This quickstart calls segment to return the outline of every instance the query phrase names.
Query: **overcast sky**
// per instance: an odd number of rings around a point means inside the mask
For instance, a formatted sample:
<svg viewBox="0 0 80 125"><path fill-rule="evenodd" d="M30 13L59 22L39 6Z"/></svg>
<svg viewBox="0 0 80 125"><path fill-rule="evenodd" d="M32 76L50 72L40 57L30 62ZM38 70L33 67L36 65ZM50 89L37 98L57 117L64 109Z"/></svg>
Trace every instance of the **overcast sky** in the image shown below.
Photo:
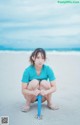
<svg viewBox="0 0 80 125"><path fill-rule="evenodd" d="M3 46L17 48L34 48L38 47L53 48L60 47L58 48L67 47L80 47L80 4L61 4L56 1L58 0L0 0L0 46Z"/></svg>

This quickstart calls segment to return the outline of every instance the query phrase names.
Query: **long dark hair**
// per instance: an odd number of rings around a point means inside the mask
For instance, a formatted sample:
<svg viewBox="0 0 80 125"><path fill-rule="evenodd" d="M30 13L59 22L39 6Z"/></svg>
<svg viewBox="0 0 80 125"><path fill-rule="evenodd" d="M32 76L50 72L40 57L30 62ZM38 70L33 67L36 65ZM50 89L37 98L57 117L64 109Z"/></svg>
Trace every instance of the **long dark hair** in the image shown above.
<svg viewBox="0 0 80 125"><path fill-rule="evenodd" d="M38 49L35 49L32 53L30 57L30 60L31 64L35 65L34 64L34 60L31 58L34 57L36 58L40 52L43 57L45 61L46 59L46 54L45 50L41 48L36 48Z"/></svg>

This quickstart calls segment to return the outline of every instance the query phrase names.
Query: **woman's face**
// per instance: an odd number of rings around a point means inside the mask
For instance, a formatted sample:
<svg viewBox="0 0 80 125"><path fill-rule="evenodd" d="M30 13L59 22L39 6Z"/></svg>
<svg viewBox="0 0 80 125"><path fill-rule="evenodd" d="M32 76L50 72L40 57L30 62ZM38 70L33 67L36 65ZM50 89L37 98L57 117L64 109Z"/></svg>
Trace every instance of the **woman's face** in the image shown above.
<svg viewBox="0 0 80 125"><path fill-rule="evenodd" d="M44 56L43 54L39 52L36 58L34 56L34 62L36 66L41 67L43 66L41 65L43 65L45 61Z"/></svg>

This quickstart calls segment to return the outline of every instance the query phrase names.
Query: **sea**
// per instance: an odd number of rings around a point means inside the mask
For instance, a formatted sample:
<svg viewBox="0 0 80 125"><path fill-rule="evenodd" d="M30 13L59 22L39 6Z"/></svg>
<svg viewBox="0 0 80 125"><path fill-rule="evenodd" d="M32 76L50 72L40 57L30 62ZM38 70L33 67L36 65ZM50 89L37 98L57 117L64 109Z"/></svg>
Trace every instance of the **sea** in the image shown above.
<svg viewBox="0 0 80 125"><path fill-rule="evenodd" d="M61 55L80 55L80 48L43 48L46 52L50 54ZM14 54L19 53L30 53L36 49L37 48L25 48L27 49L19 48L3 48L5 49L1 48L0 51L0 53L16 53Z"/></svg>

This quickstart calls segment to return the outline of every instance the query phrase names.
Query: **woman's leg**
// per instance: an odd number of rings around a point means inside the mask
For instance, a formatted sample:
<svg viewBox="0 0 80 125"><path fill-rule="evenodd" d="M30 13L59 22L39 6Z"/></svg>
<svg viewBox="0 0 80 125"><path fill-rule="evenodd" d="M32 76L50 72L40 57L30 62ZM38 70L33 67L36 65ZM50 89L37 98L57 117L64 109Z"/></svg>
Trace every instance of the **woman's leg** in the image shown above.
<svg viewBox="0 0 80 125"><path fill-rule="evenodd" d="M39 87L39 81L35 79L31 81L30 82L28 86L28 90L33 91L34 89L34 91L38 89ZM34 95L26 95L27 102L28 100L30 103L35 101L36 100L36 96Z"/></svg>
<svg viewBox="0 0 80 125"><path fill-rule="evenodd" d="M55 110L59 109L59 107L53 104L52 99L52 93L50 94L44 95L44 97L47 101L47 104L50 109ZM43 90L47 90L51 88L51 86L49 82L45 80L42 80L40 84L40 89Z"/></svg>
<svg viewBox="0 0 80 125"><path fill-rule="evenodd" d="M24 111L28 111L30 107L30 103L34 102L36 100L36 96L34 95L28 95L24 94L24 98L26 99L26 106L24 106L22 110ZM34 91L38 89L39 87L39 81L35 79L31 81L30 81L27 89L31 91L33 91L34 89Z"/></svg>

